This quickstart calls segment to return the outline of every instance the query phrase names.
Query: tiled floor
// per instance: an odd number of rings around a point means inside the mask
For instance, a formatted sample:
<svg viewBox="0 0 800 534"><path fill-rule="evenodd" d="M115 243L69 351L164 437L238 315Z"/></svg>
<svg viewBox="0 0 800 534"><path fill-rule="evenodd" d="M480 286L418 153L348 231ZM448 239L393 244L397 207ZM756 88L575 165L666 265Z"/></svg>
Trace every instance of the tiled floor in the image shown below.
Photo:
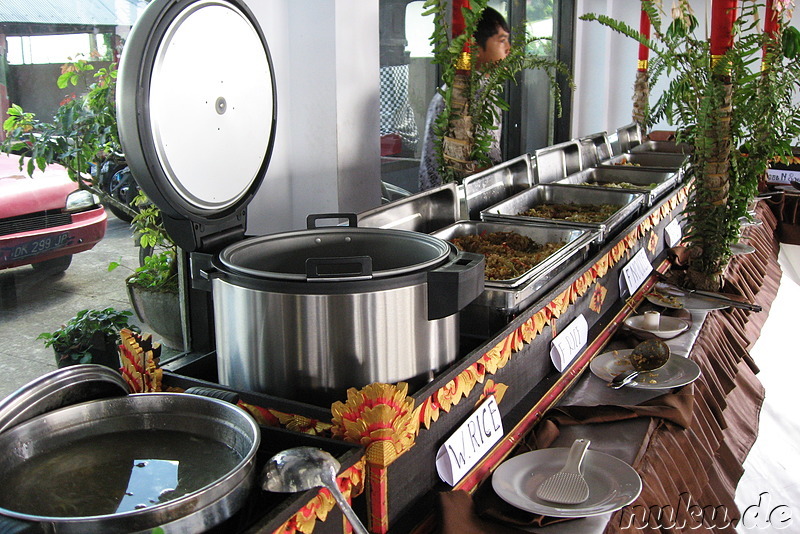
<svg viewBox="0 0 800 534"><path fill-rule="evenodd" d="M782 244L780 257L783 274L780 288L760 337L750 352L761 371L758 376L767 392L760 420L759 436L745 463L745 473L740 482L737 493L737 506L744 515L737 532L743 533L800 532L800 428L800 416L798 412L798 377L800 373L800 331L798 327L800 311L800 246Z"/></svg>

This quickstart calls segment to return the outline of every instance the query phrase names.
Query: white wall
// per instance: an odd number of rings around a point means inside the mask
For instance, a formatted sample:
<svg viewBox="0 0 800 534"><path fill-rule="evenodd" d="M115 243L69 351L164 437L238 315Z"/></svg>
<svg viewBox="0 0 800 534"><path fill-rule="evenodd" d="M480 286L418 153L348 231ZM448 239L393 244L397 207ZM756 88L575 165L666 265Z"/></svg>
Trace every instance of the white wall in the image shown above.
<svg viewBox="0 0 800 534"><path fill-rule="evenodd" d="M378 0L250 0L249 5L262 28L270 48L276 78L277 106L276 138L271 163L264 181L248 210L248 235L257 235L305 227L305 217L311 213L351 211L356 213L380 204L379 76Z"/></svg>
<svg viewBox="0 0 800 534"><path fill-rule="evenodd" d="M636 74L638 54L638 43L613 31L599 23L576 20L575 74L576 88L573 101L572 136L579 137L602 131L612 133L619 127L632 122L632 108L633 86ZM587 13L604 14L625 22L633 28L639 29L640 2L629 0L578 0L576 6L577 17ZM699 23L698 34L708 31L706 12L710 12L710 0L692 0L691 4ZM666 86L666 81L662 80L656 85L651 87L651 103L655 102ZM670 124L661 123L654 126L652 130L675 129ZM792 25L797 26L799 17L795 14ZM671 3L664 1L665 8L669 8Z"/></svg>

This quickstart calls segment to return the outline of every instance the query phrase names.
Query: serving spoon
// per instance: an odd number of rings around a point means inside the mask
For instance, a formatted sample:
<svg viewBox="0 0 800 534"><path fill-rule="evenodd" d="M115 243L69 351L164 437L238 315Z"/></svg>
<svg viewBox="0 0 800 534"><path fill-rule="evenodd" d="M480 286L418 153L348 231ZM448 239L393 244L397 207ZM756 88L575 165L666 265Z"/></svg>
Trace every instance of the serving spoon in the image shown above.
<svg viewBox="0 0 800 534"><path fill-rule="evenodd" d="M619 389L631 382L636 377L641 373L655 370L664 366L667 362L670 356L670 351L669 346L662 341L654 339L650 339L638 344L633 350L629 357L631 363L634 369L620 374L613 378L608 385L614 389Z"/></svg>
<svg viewBox="0 0 800 534"><path fill-rule="evenodd" d="M296 447L279 452L268 461L261 475L261 484L263 489L268 491L286 493L297 492L319 487L326 487L333 496L345 516L352 526L356 534L369 534L339 489L336 480L336 476L341 466L337 460L327 452L314 447Z"/></svg>

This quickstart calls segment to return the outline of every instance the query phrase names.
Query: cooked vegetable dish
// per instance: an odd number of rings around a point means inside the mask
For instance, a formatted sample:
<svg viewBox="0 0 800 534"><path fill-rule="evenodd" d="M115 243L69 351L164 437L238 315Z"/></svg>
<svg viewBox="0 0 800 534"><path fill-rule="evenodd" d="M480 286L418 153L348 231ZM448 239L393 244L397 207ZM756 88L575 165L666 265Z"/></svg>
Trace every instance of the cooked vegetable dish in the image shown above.
<svg viewBox="0 0 800 534"><path fill-rule="evenodd" d="M562 242L550 242L540 245L528 237L514 232L493 232L476 235L468 235L454 238L450 241L459 249L464 251L483 254L486 259L485 276L486 280L507 280L519 277L544 260L566 244Z"/></svg>
<svg viewBox="0 0 800 534"><path fill-rule="evenodd" d="M612 188L627 189L651 189L655 188L659 184L655 183L644 185L639 185L622 181L624 182L586 182L578 185Z"/></svg>
<svg viewBox="0 0 800 534"><path fill-rule="evenodd" d="M591 223L596 223L605 221L621 208L620 206L604 204L599 205L591 204L551 204L545 203L533 207L519 214L524 216L542 218L566 220L574 222Z"/></svg>

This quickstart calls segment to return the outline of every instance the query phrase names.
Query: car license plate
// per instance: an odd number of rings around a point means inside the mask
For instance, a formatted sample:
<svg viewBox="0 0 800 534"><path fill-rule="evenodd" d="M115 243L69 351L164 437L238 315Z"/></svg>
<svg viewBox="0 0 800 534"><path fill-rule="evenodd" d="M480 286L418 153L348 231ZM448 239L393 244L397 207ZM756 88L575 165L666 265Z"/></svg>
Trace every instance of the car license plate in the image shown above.
<svg viewBox="0 0 800 534"><path fill-rule="evenodd" d="M31 257L35 257L47 252L61 248L67 245L72 241L67 231L63 233L49 236L18 244L7 248L3 252L4 254L3 261L15 261Z"/></svg>

